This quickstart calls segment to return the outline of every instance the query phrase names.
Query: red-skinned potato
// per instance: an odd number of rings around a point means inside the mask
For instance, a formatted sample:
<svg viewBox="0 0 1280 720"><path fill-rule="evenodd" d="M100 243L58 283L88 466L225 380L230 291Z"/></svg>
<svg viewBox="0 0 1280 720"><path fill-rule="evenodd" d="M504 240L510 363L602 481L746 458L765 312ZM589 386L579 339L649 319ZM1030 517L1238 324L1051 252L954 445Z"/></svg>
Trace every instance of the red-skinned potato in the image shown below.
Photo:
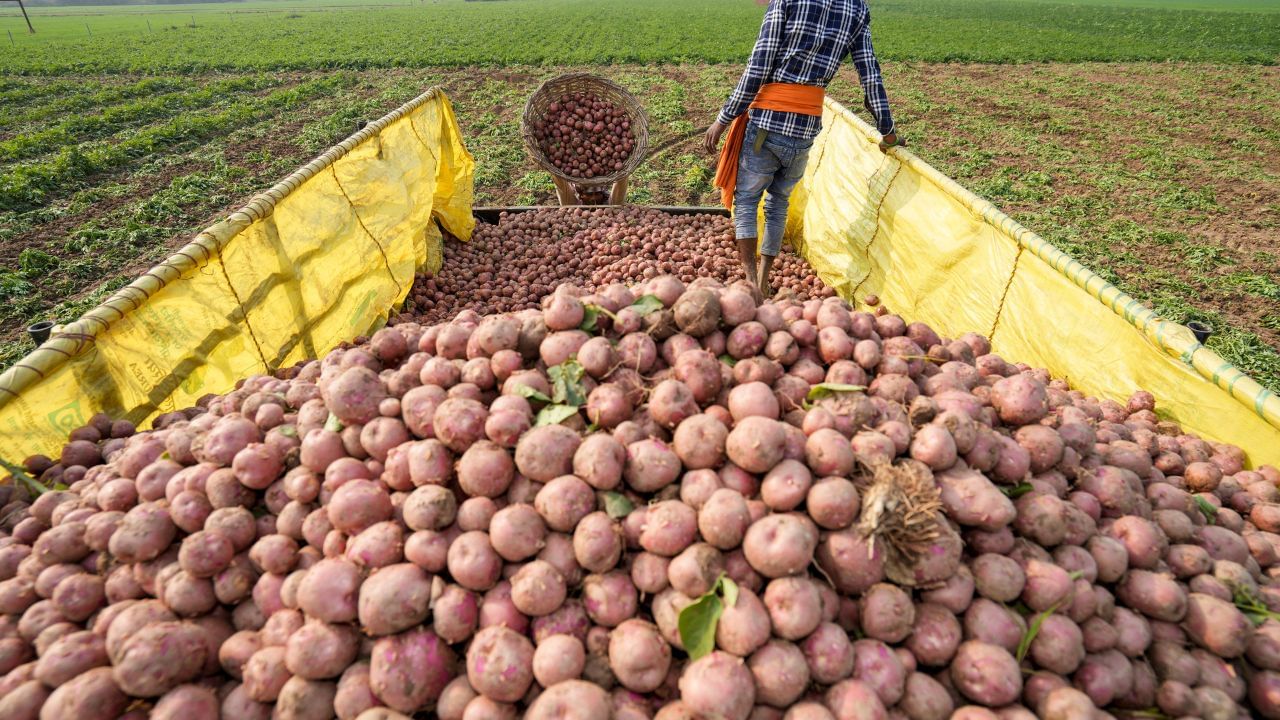
<svg viewBox="0 0 1280 720"><path fill-rule="evenodd" d="M0 689L31 707L76 701L62 689L87 676L111 678L116 692L145 696L154 715L197 714L212 701L237 718L401 716L433 710L443 718L714 715L740 717L1071 717L1157 707L1172 717L1267 715L1280 667L1270 622L1254 628L1235 603L1243 593L1279 611L1280 509L1274 469L1245 470L1242 451L1185 434L1139 393L1130 405L1089 398L1044 371L1007 362L976 334L952 340L877 305L876 313L855 311L786 252L774 263L775 300L763 301L740 279L729 222L700 215L678 220L645 208L596 210L582 207L508 214L466 243L446 239L446 266L421 276L396 324L313 362L244 380L233 392L159 419L155 431L97 417L53 460L28 470L70 487L33 499L15 489L0 496ZM901 505L871 490L875 467L907 463L933 478L907 504L926 531L903 539ZM711 656L687 660L679 611L710 592L721 600ZM814 393L821 382L867 385L867 392ZM1013 657L1040 615L1020 668ZM573 395L586 403L559 414L553 406Z"/></svg>

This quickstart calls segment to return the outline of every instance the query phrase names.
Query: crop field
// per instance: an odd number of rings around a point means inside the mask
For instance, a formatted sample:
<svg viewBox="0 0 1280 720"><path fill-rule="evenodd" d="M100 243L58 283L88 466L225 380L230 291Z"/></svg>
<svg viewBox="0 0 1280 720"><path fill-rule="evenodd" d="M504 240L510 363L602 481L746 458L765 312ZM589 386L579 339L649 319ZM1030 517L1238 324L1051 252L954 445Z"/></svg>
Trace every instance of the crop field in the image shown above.
<svg viewBox="0 0 1280 720"><path fill-rule="evenodd" d="M735 80L757 30L762 8L748 1L536 0L409 2L354 7L344 0L255 0L248 2L167 6L66 6L30 8L37 33L29 36L15 8L0 10L0 368L32 349L22 329L36 319L72 319L255 193L352 132L358 120L376 118L435 84L448 90L477 163L477 204L553 203L551 180L528 159L519 139L518 116L526 98L543 79L572 69L603 73L640 95L650 114L651 155L632 179L633 203L712 204L712 160L699 149L700 135ZM1280 391L1280 72L1280 0L1074 0L887 0L873 3L875 38L900 127L915 152L1171 320L1206 320L1218 330L1208 344L1273 390ZM855 72L845 69L830 93L851 107L861 106Z"/></svg>
<svg viewBox="0 0 1280 720"><path fill-rule="evenodd" d="M465 2L461 0L407 0L355 7L340 0L254 0L243 2L195 5L33 8L38 33L29 36L15 7L0 15L0 30L12 31L13 41L0 59L0 71L36 73L358 68L464 65L735 62L743 58L760 24L761 7L746 0L643 0L502 0L498 2ZM1162 60L1273 63L1280 54L1280 6L1273 0L1202 0L1051 3L1047 0L888 0L872 3L877 42L885 60L990 62Z"/></svg>

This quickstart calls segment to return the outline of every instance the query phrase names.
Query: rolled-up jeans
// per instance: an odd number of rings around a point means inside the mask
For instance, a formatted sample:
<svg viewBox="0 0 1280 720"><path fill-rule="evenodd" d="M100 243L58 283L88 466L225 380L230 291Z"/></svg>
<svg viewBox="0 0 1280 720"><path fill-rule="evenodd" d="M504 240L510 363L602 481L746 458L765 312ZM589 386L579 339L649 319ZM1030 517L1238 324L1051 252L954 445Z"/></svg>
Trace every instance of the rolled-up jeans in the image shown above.
<svg viewBox="0 0 1280 720"><path fill-rule="evenodd" d="M765 229L761 251L762 255L775 256L780 252L791 192L803 175L813 140L800 139L762 130L752 121L747 127L740 156L734 196L734 214L735 234L738 239L759 237L757 216L761 197L767 192L764 209ZM759 133L766 133L763 142L758 142Z"/></svg>

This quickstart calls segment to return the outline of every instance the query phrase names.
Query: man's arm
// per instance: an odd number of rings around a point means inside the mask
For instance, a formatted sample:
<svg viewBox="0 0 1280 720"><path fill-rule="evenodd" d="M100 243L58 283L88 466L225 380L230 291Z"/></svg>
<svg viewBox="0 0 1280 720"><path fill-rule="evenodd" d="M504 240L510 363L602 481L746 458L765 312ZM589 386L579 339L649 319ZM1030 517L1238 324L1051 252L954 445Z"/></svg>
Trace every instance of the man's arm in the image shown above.
<svg viewBox="0 0 1280 720"><path fill-rule="evenodd" d="M733 120L746 111L766 79L784 39L785 27L785 0L770 0L757 41L743 74L716 119L707 130L704 142L707 152L714 153L722 133Z"/></svg>
<svg viewBox="0 0 1280 720"><path fill-rule="evenodd" d="M782 46L783 34L786 30L786 0L769 0L769 7L764 13L764 21L760 26L760 35L755 41L755 49L751 51L751 59L746 62L746 68L719 114L719 122L727 124L747 110L773 66L773 62Z"/></svg>
<svg viewBox="0 0 1280 720"><path fill-rule="evenodd" d="M864 105L875 116L877 129L885 138L887 144L891 146L897 142L894 123L887 95L883 83L880 67L873 48L870 27L870 13L867 9L867 15L861 29L854 37L851 51L853 63L859 75L864 94Z"/></svg>
<svg viewBox="0 0 1280 720"><path fill-rule="evenodd" d="M728 124L748 109L772 68L775 58L783 43L785 30L785 0L770 0L757 41L746 67L738 83L720 112L718 119L721 123Z"/></svg>

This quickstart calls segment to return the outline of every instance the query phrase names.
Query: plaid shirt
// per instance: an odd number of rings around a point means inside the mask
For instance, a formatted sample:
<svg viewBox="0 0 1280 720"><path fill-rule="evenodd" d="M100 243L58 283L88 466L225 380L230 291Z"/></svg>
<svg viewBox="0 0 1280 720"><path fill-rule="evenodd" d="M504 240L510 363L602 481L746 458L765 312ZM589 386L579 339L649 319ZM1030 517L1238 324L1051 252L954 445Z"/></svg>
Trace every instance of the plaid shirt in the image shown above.
<svg viewBox="0 0 1280 720"><path fill-rule="evenodd" d="M869 10L864 0L770 0L757 41L745 71L720 113L719 121L726 124L747 110L763 84L774 82L826 86L834 76L844 56L851 54L864 91L864 105L874 114L878 131L886 135L894 131L894 125L878 62L872 46ZM822 129L821 117L772 110L750 110L750 118L765 131L810 140Z"/></svg>

